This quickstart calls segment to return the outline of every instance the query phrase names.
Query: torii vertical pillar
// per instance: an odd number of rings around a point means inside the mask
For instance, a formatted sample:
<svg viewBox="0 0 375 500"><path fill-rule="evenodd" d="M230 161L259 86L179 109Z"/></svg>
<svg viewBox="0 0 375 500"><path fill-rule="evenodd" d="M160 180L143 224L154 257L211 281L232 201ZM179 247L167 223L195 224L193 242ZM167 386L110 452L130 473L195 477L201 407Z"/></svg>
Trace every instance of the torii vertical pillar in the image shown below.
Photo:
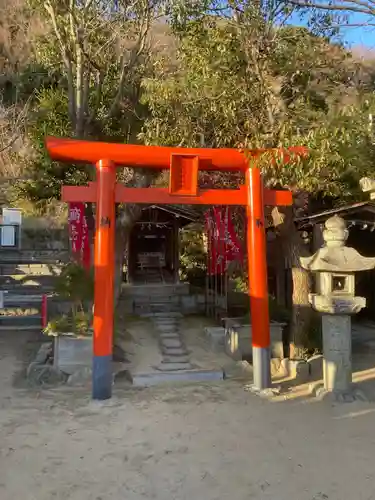
<svg viewBox="0 0 375 500"><path fill-rule="evenodd" d="M102 400L110 398L112 394L113 377L112 372L112 350L114 319L114 293L115 229L115 200L116 166L109 160L103 159L96 163L97 183L96 220L95 251L94 256L95 278L94 301L94 321L93 362L92 391L93 399Z"/></svg>
<svg viewBox="0 0 375 500"><path fill-rule="evenodd" d="M266 389L271 385L270 362L270 340L269 309L267 275L267 253L266 242L262 175L259 168L253 167L246 170L246 185L248 193L247 202L247 238L248 260L249 290L252 331L252 340L254 387L260 390Z"/></svg>

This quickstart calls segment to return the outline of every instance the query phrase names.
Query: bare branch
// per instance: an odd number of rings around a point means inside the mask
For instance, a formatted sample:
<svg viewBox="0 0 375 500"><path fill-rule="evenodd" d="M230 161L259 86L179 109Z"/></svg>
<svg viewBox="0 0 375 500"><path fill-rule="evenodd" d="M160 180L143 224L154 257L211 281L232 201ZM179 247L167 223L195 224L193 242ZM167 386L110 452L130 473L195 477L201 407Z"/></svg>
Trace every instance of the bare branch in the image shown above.
<svg viewBox="0 0 375 500"><path fill-rule="evenodd" d="M50 17L55 34L59 44L61 53L62 59L66 68L67 74L68 85L69 101L69 115L72 123L75 123L76 111L76 106L74 89L73 72L72 61L71 56L66 40L66 33L65 36L65 41L62 32L63 28L59 27L55 10L50 1L51 0L45 0L44 7Z"/></svg>
<svg viewBox="0 0 375 500"><path fill-rule="evenodd" d="M320 2L319 0L288 0L288 3L297 7L314 8L322 10L334 11L339 12L350 12L359 13L367 15L374 16L375 14L375 3L371 0L341 0L339 4L333 3Z"/></svg>

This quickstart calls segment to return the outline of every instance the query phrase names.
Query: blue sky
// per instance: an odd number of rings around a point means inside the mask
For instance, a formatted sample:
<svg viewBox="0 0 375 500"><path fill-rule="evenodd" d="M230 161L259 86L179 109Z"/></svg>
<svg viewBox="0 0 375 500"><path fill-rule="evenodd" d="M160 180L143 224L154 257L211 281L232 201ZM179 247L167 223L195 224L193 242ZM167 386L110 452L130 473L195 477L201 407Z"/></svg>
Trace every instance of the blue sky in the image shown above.
<svg viewBox="0 0 375 500"><path fill-rule="evenodd" d="M370 48L375 48L375 26L369 27L363 26L361 27L348 27L343 31L345 39L350 45L362 45L366 46ZM358 14L350 14L350 22L354 24L366 24L368 17L364 15ZM374 23L374 18L370 20Z"/></svg>
<svg viewBox="0 0 375 500"><path fill-rule="evenodd" d="M344 35L345 41L352 45L362 45L366 46L370 48L375 48L375 27L354 27L350 28L345 28Z"/></svg>
<svg viewBox="0 0 375 500"><path fill-rule="evenodd" d="M351 13L350 16L349 22L353 24L363 25L363 26L347 27L342 27L341 32L346 43L351 46L365 46L371 49L375 49L375 26L369 27L364 26L369 18L367 16L359 14ZM296 19L292 21L297 24L301 24L300 20ZM374 17L370 20L374 23Z"/></svg>

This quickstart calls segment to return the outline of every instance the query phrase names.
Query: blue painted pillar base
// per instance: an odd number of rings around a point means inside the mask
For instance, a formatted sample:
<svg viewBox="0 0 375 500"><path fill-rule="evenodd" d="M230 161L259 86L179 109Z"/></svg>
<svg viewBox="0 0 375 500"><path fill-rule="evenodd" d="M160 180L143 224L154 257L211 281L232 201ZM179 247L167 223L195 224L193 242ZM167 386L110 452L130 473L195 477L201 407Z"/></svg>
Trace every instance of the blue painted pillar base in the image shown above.
<svg viewBox="0 0 375 500"><path fill-rule="evenodd" d="M112 395L113 376L112 371L112 355L105 356L93 356L92 385L92 396L94 400L103 400L110 399Z"/></svg>

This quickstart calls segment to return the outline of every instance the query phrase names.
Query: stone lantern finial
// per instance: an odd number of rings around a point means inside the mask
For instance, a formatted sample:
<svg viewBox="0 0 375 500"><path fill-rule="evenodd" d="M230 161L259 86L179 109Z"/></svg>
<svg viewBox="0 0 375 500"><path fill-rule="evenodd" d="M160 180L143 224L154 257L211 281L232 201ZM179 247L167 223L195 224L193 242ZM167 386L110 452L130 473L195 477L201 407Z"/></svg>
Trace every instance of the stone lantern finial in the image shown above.
<svg viewBox="0 0 375 500"><path fill-rule="evenodd" d="M326 228L323 232L323 238L325 242L327 247L343 247L348 238L349 233L347 229L345 220L335 215L327 220L325 224L325 228Z"/></svg>
<svg viewBox="0 0 375 500"><path fill-rule="evenodd" d="M375 198L375 180L367 177L363 177L359 182L360 187L363 192L367 192L370 196L370 200L374 200Z"/></svg>
<svg viewBox="0 0 375 500"><path fill-rule="evenodd" d="M322 235L326 244L313 255L309 257L301 257L300 261L303 268L313 272L331 272L350 273L373 269L375 268L375 257L365 257L361 255L353 248L345 246L349 233L347 229L345 220L336 215L327 220L325 224L325 229Z"/></svg>

